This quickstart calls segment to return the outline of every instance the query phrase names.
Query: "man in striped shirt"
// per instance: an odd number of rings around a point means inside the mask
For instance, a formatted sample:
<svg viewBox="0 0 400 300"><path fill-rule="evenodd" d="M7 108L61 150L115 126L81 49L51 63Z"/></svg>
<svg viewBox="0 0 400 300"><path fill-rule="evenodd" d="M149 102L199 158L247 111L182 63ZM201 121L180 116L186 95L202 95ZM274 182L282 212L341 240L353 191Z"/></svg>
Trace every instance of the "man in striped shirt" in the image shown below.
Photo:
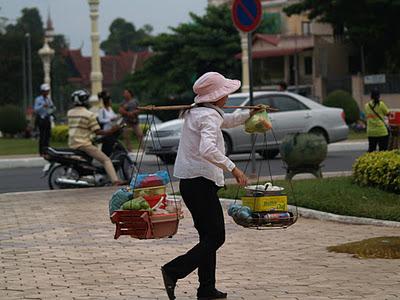
<svg viewBox="0 0 400 300"><path fill-rule="evenodd" d="M106 136L111 135L119 129L117 125L106 131L100 129L100 127L97 121L97 115L94 113L88 110L90 94L84 90L78 90L73 93L71 97L74 104L74 107L68 111L69 141L69 147L73 149L77 149L85 152L92 157L102 163L113 185L120 185L123 183L119 180L113 165L109 157L96 147L92 143L91 139L93 135L104 135Z"/></svg>

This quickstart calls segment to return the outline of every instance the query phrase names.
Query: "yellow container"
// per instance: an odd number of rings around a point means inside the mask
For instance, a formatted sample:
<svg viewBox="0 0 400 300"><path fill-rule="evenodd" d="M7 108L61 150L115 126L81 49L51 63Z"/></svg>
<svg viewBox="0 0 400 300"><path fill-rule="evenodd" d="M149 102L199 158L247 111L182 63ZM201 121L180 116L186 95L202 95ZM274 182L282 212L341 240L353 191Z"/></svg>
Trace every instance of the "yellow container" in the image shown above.
<svg viewBox="0 0 400 300"><path fill-rule="evenodd" d="M134 198L142 196L154 196L159 195L166 194L166 187L164 184L163 186L159 186L142 188L138 188L134 189Z"/></svg>
<svg viewBox="0 0 400 300"><path fill-rule="evenodd" d="M254 212L277 211L287 211L288 209L287 202L287 198L286 194L281 196L272 196L250 197L243 197L241 198L243 206L247 206L251 208Z"/></svg>

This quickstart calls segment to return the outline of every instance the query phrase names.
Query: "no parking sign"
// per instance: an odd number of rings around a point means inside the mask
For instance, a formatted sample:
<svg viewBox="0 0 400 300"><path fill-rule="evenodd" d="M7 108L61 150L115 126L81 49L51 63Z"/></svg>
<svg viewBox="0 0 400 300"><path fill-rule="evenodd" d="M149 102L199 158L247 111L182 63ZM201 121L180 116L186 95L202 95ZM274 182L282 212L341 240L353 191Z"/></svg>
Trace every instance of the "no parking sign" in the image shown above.
<svg viewBox="0 0 400 300"><path fill-rule="evenodd" d="M260 0L234 0L232 7L232 19L235 25L240 31L245 32L250 32L256 29L259 25L262 19L262 6Z"/></svg>

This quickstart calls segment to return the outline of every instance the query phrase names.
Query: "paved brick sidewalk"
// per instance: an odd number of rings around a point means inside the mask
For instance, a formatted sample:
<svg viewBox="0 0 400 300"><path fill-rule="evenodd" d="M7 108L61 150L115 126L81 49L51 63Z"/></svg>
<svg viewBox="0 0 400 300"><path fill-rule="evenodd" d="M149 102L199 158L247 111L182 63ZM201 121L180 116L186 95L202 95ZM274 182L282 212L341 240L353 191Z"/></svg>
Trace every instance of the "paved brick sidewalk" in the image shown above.
<svg viewBox="0 0 400 300"><path fill-rule="evenodd" d="M0 210L2 214L0 221L0 299L116 299L167 299L162 286L159 269L162 264L195 244L197 239L189 217L183 220L177 235L170 239L142 241L122 236L118 241L113 240L114 228L107 215L107 205L111 189L87 189L73 191L47 192L13 195L0 195ZM261 231L247 230L237 226L227 217L227 241L219 253L218 287L229 293L229 299L319 299L400 299L400 260L362 260L353 258L349 255L328 253L325 246L377 236L399 235L398 228L347 225L303 219L287 231ZM197 286L197 277L193 274L178 283L177 299L194 299Z"/></svg>

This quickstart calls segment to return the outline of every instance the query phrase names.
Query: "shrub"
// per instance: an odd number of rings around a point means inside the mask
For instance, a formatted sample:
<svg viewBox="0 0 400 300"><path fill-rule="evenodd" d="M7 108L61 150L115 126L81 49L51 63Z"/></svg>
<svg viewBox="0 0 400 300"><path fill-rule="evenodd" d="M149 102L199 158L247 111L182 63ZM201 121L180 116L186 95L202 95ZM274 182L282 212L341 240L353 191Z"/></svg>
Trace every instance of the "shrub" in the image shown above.
<svg viewBox="0 0 400 300"><path fill-rule="evenodd" d="M24 131L27 125L27 121L24 113L22 109L14 105L6 105L0 108L0 131L4 134L14 135L15 134Z"/></svg>
<svg viewBox="0 0 400 300"><path fill-rule="evenodd" d="M341 108L345 111L346 124L351 124L357 121L359 118L360 111L357 103L354 99L348 92L341 90L336 90L329 94L323 103L325 106Z"/></svg>
<svg viewBox="0 0 400 300"><path fill-rule="evenodd" d="M391 151L375 152L365 154L357 159L353 167L353 174L354 180L357 184L366 186L366 185L379 187L384 190L400 193L400 150L395 150Z"/></svg>
<svg viewBox="0 0 400 300"><path fill-rule="evenodd" d="M67 142L68 138L68 126L66 125L58 125L52 128L52 134L51 138L52 142Z"/></svg>

